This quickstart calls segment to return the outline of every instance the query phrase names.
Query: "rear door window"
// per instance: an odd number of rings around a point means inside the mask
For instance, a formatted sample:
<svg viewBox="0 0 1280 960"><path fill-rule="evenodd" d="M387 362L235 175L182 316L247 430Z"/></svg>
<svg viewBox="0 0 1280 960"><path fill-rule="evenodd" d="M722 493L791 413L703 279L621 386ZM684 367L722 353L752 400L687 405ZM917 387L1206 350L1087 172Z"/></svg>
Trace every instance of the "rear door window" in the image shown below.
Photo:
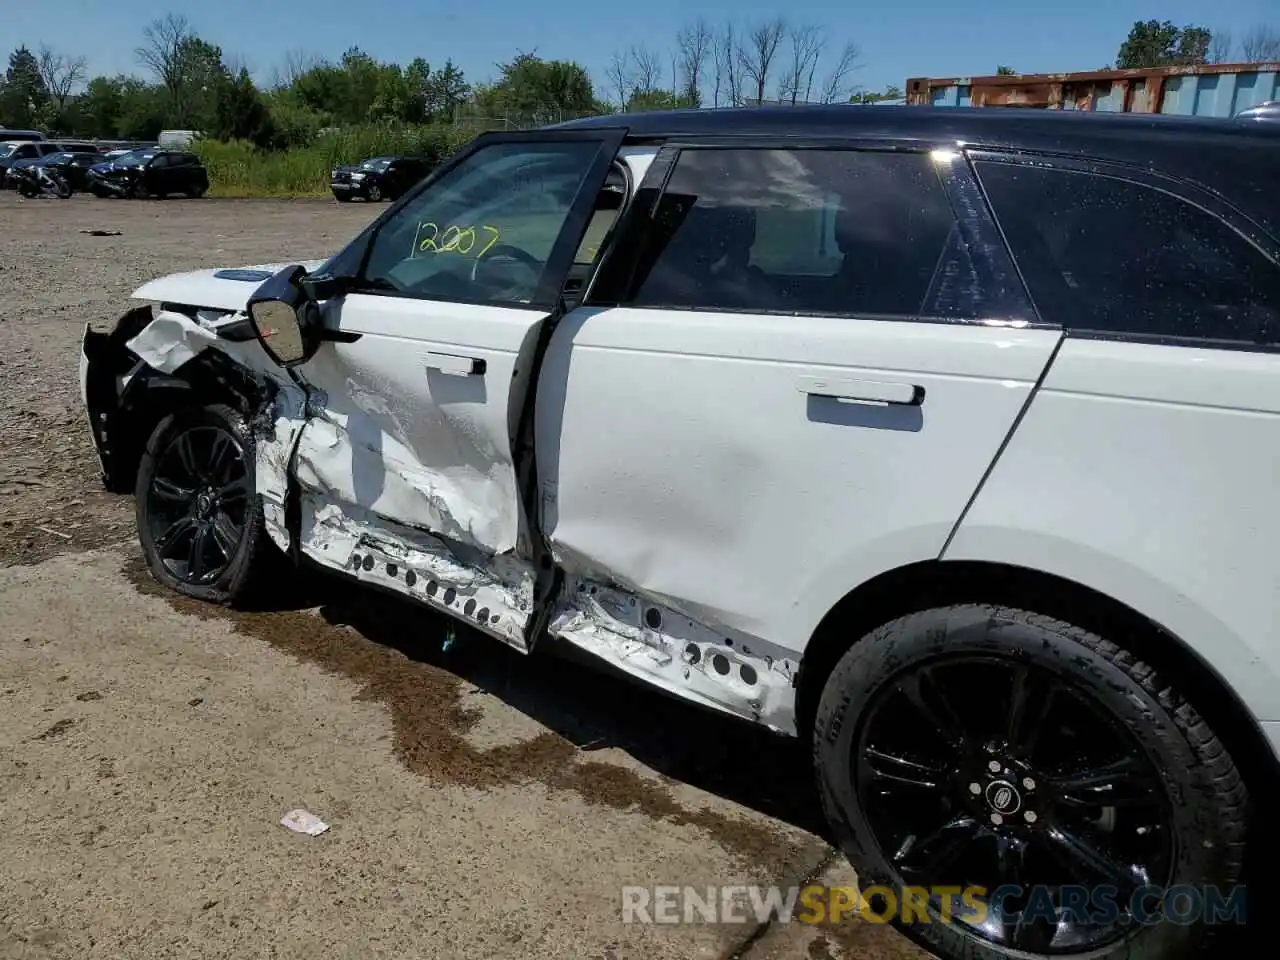
<svg viewBox="0 0 1280 960"><path fill-rule="evenodd" d="M982 291L971 285L957 296L943 269L961 243L956 221L938 171L929 154L819 149L742 149L692 148L681 151L654 214L650 241L641 253L630 302L638 306L749 312L860 315L976 317L982 314Z"/></svg>
<svg viewBox="0 0 1280 960"><path fill-rule="evenodd" d="M1276 342L1280 337L1280 266L1216 215L1174 195L1141 183L1093 174L996 162L978 162L977 170L1042 318L1071 330L1106 335L1198 342Z"/></svg>

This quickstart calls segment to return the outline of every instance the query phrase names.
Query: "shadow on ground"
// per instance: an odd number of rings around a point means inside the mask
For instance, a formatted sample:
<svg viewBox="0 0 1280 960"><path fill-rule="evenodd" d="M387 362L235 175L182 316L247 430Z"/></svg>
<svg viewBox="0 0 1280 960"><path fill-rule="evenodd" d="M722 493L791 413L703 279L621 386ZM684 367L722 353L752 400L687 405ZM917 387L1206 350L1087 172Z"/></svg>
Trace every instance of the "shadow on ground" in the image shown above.
<svg viewBox="0 0 1280 960"><path fill-rule="evenodd" d="M613 672L605 664L551 645L532 656L522 655L448 617L390 595L313 571L281 578L278 589L253 611L234 611L179 597L153 581L140 557L127 561L126 572L141 592L162 598L185 614L229 620L240 631L362 683L361 698L384 702L391 709L397 754L407 767L434 780L482 788L533 781L578 794L588 803L643 812L654 817L699 826L743 860L766 865L776 876L803 877L826 855L825 830L806 752L800 743L675 699ZM481 715L464 701L468 686L498 698L548 730L530 739L488 748L475 747L466 737ZM807 844L764 821L733 817L709 808L687 808L669 789L685 783L816 835ZM616 763L591 759L592 751L618 748L658 774L657 779Z"/></svg>

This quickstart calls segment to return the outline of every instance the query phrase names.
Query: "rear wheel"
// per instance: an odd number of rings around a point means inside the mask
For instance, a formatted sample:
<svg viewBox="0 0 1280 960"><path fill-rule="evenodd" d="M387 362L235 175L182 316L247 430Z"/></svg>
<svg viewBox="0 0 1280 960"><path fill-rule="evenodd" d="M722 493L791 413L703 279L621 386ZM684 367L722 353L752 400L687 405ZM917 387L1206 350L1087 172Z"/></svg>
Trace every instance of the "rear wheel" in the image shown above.
<svg viewBox="0 0 1280 960"><path fill-rule="evenodd" d="M1163 893L1179 885L1202 904L1210 884L1226 899L1240 880L1246 823L1245 787L1227 751L1191 706L1149 668L1118 646L1071 624L1022 610L983 604L932 609L895 620L856 643L839 662L824 688L815 727L815 760L823 807L864 888L882 884L898 897L906 886L929 889L928 917L893 915L896 923L943 958L1087 957L1093 960L1192 957L1212 930L1184 899L1171 903ZM1176 910L1175 922L1149 922L1163 910Z"/></svg>
<svg viewBox="0 0 1280 960"><path fill-rule="evenodd" d="M271 545L263 527L262 510L256 491L252 435L239 414L224 404L181 410L159 421L140 461L135 493L138 534L150 572L160 582L179 593L209 601L231 603L248 595L253 575L270 555Z"/></svg>

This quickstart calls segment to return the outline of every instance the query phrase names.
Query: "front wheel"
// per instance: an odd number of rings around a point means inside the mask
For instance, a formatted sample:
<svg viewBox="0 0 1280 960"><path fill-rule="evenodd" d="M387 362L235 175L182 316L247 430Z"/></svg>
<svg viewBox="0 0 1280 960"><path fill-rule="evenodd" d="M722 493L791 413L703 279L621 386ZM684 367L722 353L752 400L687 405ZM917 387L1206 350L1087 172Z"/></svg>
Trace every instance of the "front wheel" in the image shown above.
<svg viewBox="0 0 1280 960"><path fill-rule="evenodd" d="M894 620L856 643L839 662L824 688L815 724L814 751L819 788L829 820L865 891L874 884L887 892L870 904L944 959L988 960L1052 956L1112 960L1169 960L1193 956L1215 929L1203 916L1210 896L1229 900L1241 878L1246 822L1246 788L1222 744L1186 700L1123 648L1073 625L1024 610L977 604L931 609ZM1198 905L1165 895L1177 886ZM922 909L903 912L912 897Z"/></svg>
<svg viewBox="0 0 1280 960"><path fill-rule="evenodd" d="M367 199L371 202L379 202L382 200L383 196L381 188L376 184L372 184L367 189L366 193Z"/></svg>
<svg viewBox="0 0 1280 960"><path fill-rule="evenodd" d="M135 509L139 538L151 574L161 583L181 594L218 603L233 603L249 594L256 573L272 548L264 529L261 505L256 493L253 438L242 417L228 406L216 405L183 409L162 419L152 434L140 462L135 491Z"/></svg>

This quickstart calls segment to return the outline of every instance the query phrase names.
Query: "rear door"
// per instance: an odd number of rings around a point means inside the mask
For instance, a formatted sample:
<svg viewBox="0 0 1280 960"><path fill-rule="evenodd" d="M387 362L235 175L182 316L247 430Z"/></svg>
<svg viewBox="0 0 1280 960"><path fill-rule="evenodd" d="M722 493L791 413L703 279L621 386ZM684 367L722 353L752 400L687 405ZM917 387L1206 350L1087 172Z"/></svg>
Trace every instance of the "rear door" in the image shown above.
<svg viewBox="0 0 1280 960"><path fill-rule="evenodd" d="M538 449L547 529L571 574L617 584L651 602L613 607L618 622L603 623L600 610L562 617L569 638L600 648L600 637L614 636L624 652L637 632L684 620L663 614L664 604L774 657L801 650L822 616L850 589L886 570L938 557L1053 356L1061 332L1039 324L964 157L946 149L859 149L846 144L728 146L697 143L667 147L650 168L638 197L653 202L631 235L641 238L630 259L615 250L585 303L558 326L539 387ZM734 673L717 679L749 716L761 701ZM620 654L624 669L658 672L657 661Z"/></svg>
<svg viewBox="0 0 1280 960"><path fill-rule="evenodd" d="M389 209L351 249L360 261L351 291L325 304L326 323L338 336L299 370L315 391L296 457L297 478L304 490L304 519L314 545L333 541L321 528L374 531L382 522L435 535L480 566L501 555L508 569L527 567L531 557L513 450L543 324L557 311L565 278L622 138L621 131L603 131L484 136L423 186ZM527 609L503 616L500 636L520 646ZM328 554L320 559L345 566L348 557Z"/></svg>

